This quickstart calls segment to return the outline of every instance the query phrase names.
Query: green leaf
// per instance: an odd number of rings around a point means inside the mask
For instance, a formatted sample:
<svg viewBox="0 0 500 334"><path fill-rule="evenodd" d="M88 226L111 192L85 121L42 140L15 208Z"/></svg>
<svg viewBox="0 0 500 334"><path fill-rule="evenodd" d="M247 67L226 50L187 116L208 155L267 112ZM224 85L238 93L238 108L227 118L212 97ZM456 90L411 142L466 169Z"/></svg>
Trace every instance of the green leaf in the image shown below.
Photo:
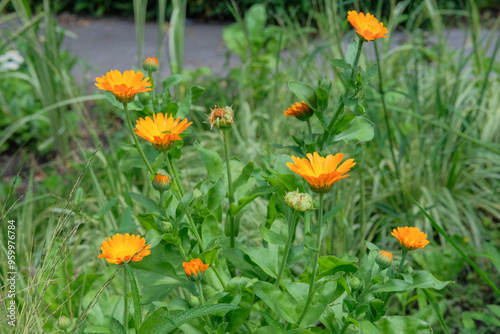
<svg viewBox="0 0 500 334"><path fill-rule="evenodd" d="M330 62L333 66L346 70L350 70L352 69L351 65L348 64L345 60L341 59L331 59Z"/></svg>
<svg viewBox="0 0 500 334"><path fill-rule="evenodd" d="M360 38L355 37L348 46L347 49L345 57L345 62L350 65L351 69L353 67L355 60L358 47L359 39Z"/></svg>
<svg viewBox="0 0 500 334"><path fill-rule="evenodd" d="M381 282L376 284L372 286L369 290L371 293L390 292L400 292L407 291L411 290L411 283L402 280L396 279L392 279L385 282Z"/></svg>
<svg viewBox="0 0 500 334"><path fill-rule="evenodd" d="M256 4L252 6L246 13L244 19L246 28L251 39L261 36L266 24L267 20L266 10L263 4Z"/></svg>
<svg viewBox="0 0 500 334"><path fill-rule="evenodd" d="M179 106L176 116L183 118L187 117L188 114L191 106L192 102L199 98L203 93L205 89L202 87L198 86L194 86L187 92Z"/></svg>
<svg viewBox="0 0 500 334"><path fill-rule="evenodd" d="M199 152L208 174L209 179L215 182L216 181L224 176L223 162L219 155L215 152L204 148L200 146L200 144L196 142L194 145Z"/></svg>
<svg viewBox="0 0 500 334"><path fill-rule="evenodd" d="M151 229L157 229L158 227L153 215L151 214L138 214L137 217L138 220L145 230L148 231Z"/></svg>
<svg viewBox="0 0 500 334"><path fill-rule="evenodd" d="M376 327L369 321L367 320L362 320L360 321L359 322L359 334L380 334Z"/></svg>
<svg viewBox="0 0 500 334"><path fill-rule="evenodd" d="M167 333L168 330L173 327L175 328L175 323L170 319L166 317L158 316L154 316L152 315L146 320L140 328L139 334L163 333Z"/></svg>
<svg viewBox="0 0 500 334"><path fill-rule="evenodd" d="M247 182L251 176L254 169L254 163L250 161L243 169L241 173L238 177L233 183L233 192L236 192L236 189Z"/></svg>
<svg viewBox="0 0 500 334"><path fill-rule="evenodd" d="M168 333L177 328L183 324L197 318L210 315L223 314L229 311L238 309L239 307L235 305L229 304L216 304L212 305L207 305L194 308L187 310L176 315L172 319L175 325L168 328L164 333Z"/></svg>
<svg viewBox="0 0 500 334"><path fill-rule="evenodd" d="M129 194L133 200L134 200L146 209L150 213L155 213L159 215L162 215L162 211L155 201L141 194L132 192L129 192Z"/></svg>
<svg viewBox="0 0 500 334"><path fill-rule="evenodd" d="M287 241L287 237L279 234L270 230L266 228L264 224L263 223L260 228L261 235L263 240L267 241L269 243L274 244L285 245Z"/></svg>
<svg viewBox="0 0 500 334"><path fill-rule="evenodd" d="M405 316L392 316L390 317L386 317L377 321L378 322L373 323L380 333L389 334L414 333L423 334L432 334L433 332L431 327L425 322L419 319Z"/></svg>
<svg viewBox="0 0 500 334"><path fill-rule="evenodd" d="M119 321L112 317L111 319L109 331L113 334L127 334L125 329L121 323Z"/></svg>
<svg viewBox="0 0 500 334"><path fill-rule="evenodd" d="M326 276L331 276L338 272L342 271L349 273L355 273L358 269L354 262L350 262L342 260L334 256L323 256L318 258L319 273L316 279L318 280Z"/></svg>
<svg viewBox="0 0 500 334"><path fill-rule="evenodd" d="M445 282L441 281L436 278L428 271L416 271L413 276L413 280L412 289L421 288L427 289L430 288L440 290L447 286L447 285L451 283L451 281L447 281Z"/></svg>
<svg viewBox="0 0 500 334"><path fill-rule="evenodd" d="M220 235L220 231L217 219L216 218L212 213L205 218L203 222L201 231L202 235L202 240L205 247L207 247L209 243L213 240L217 240L218 239Z"/></svg>
<svg viewBox="0 0 500 334"><path fill-rule="evenodd" d="M174 74L166 78L163 82L163 89L167 89L172 87L178 84L184 80L184 78L182 75L178 74Z"/></svg>
<svg viewBox="0 0 500 334"><path fill-rule="evenodd" d="M104 91L103 93L106 97L107 100L114 106L122 110L124 110L123 104L117 100L115 96L112 92L108 91ZM127 103L127 109L130 111L136 110L140 110L143 109L139 107L133 102L129 102L131 103Z"/></svg>
<svg viewBox="0 0 500 334"><path fill-rule="evenodd" d="M132 269L129 265L130 264L125 264L125 268L127 272L129 279L132 293L134 308L134 319L136 327L136 328L140 328L141 327L142 319L142 315L140 305L140 300L139 293L135 276Z"/></svg>
<svg viewBox="0 0 500 334"><path fill-rule="evenodd" d="M273 318L266 312L262 311L260 311L260 312L273 331L273 333L284 334L285 334L285 330L282 325Z"/></svg>
<svg viewBox="0 0 500 334"><path fill-rule="evenodd" d="M360 116L355 117L342 132L333 138L333 141L338 141L342 140L347 143L352 140L365 141L369 141L373 139L374 135L373 123L364 117Z"/></svg>
<svg viewBox="0 0 500 334"><path fill-rule="evenodd" d="M324 88L320 87L319 86L316 92L318 104L318 109L322 112L323 112L327 109L328 105L328 93Z"/></svg>
<svg viewBox="0 0 500 334"><path fill-rule="evenodd" d="M226 195L226 193L224 183L222 179L219 179L215 184L208 192L207 206L210 211L213 211L221 205Z"/></svg>
<svg viewBox="0 0 500 334"><path fill-rule="evenodd" d="M149 255L144 257L141 261L133 262L129 265L135 269L139 269L156 273L176 280L181 282L181 280L177 275L176 271L172 265L166 259L172 258L174 251L170 251L165 247L158 247Z"/></svg>
<svg viewBox="0 0 500 334"><path fill-rule="evenodd" d="M297 315L295 310L295 306L297 302L291 295L276 288L273 284L266 282L259 281L259 282L254 283L253 288L256 295L260 298L277 314L282 318L289 322L294 324L296 323Z"/></svg>
<svg viewBox="0 0 500 334"><path fill-rule="evenodd" d="M237 205L231 205L230 210L231 215L235 216L240 210L255 199L262 196L272 193L280 188L279 186L270 187L268 186L263 186L255 189L252 192L248 197L240 199Z"/></svg>
<svg viewBox="0 0 500 334"><path fill-rule="evenodd" d="M276 258L270 253L269 249L260 247L249 247L242 250L251 258L251 260L254 262L266 273L276 279L277 273L277 265Z"/></svg>
<svg viewBox="0 0 500 334"><path fill-rule="evenodd" d="M465 328L471 330L476 330L476 326L473 320L477 320L482 322L488 325L494 326L500 328L500 320L496 318L491 316L490 314L481 312L463 312L462 315L462 322Z"/></svg>
<svg viewBox="0 0 500 334"><path fill-rule="evenodd" d="M246 276L251 277L256 277L260 279L265 279L269 276L259 267L253 264L249 263L248 256L240 249L222 249L222 255L226 260L231 262L238 270L242 271Z"/></svg>
<svg viewBox="0 0 500 334"><path fill-rule="evenodd" d="M299 99L299 100L303 101L309 106L315 108L317 108L317 102L316 89L313 87L304 83L297 81L289 81L288 84L289 87L292 91Z"/></svg>
<svg viewBox="0 0 500 334"><path fill-rule="evenodd" d="M310 325L319 319L330 302L330 300L336 291L337 283L333 281L329 281L318 289L315 293L312 299L311 304L307 312L300 325L306 327Z"/></svg>
<svg viewBox="0 0 500 334"><path fill-rule="evenodd" d="M151 247L148 249L151 249L155 247L160 243L162 239L164 234L161 234L158 230L154 229L150 229L146 234L145 240L146 238L146 244L151 244Z"/></svg>

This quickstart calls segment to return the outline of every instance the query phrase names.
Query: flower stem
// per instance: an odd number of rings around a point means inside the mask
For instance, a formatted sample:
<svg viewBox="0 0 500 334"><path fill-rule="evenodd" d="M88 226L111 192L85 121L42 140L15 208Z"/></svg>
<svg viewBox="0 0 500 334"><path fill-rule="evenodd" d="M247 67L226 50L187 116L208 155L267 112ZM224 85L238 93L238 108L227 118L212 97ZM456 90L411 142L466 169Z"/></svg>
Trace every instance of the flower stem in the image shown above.
<svg viewBox="0 0 500 334"><path fill-rule="evenodd" d="M128 303L127 299L128 291L128 277L127 268L125 265L125 270L123 271L124 275L124 311L123 316L124 326L127 331L128 328Z"/></svg>
<svg viewBox="0 0 500 334"><path fill-rule="evenodd" d="M313 140L312 130L310 122L310 121L309 117L306 122L307 122L308 132L308 136L311 141Z"/></svg>
<svg viewBox="0 0 500 334"><path fill-rule="evenodd" d="M398 266L398 269L397 274L400 274L403 268L404 264L408 251L409 250L403 249L402 253L402 257L400 262Z"/></svg>
<svg viewBox="0 0 500 334"><path fill-rule="evenodd" d="M133 127L128 110L127 103L123 103L125 113L130 132L131 132L135 145L140 154L148 169L152 176L153 174L154 176L154 172L152 167L145 155L143 151L138 142L137 137L133 129Z"/></svg>
<svg viewBox="0 0 500 334"><path fill-rule="evenodd" d="M320 253L321 231L323 219L323 199L324 193L320 193L319 201L318 224L316 240L315 251L317 253L315 259L313 266L313 270L309 286L309 290L307 299L304 307L301 313L297 322L299 326L307 312L313 297L316 277L317 271L318 262Z"/></svg>
<svg viewBox="0 0 500 334"><path fill-rule="evenodd" d="M182 198L185 194L184 190L181 185L178 175L175 170L173 165L174 164L170 162L170 160L168 156L168 151L163 151L164 157L165 162L166 160L167 169L173 179L178 192L180 193L181 197Z"/></svg>
<svg viewBox="0 0 500 334"><path fill-rule="evenodd" d="M323 146L328 143L330 136L333 131L335 124L342 113L344 109L344 103L341 96L338 102L338 106L335 111L333 117L328 126L328 131L324 137ZM354 82L357 72L357 69L364 39L360 38L358 41L358 46L357 51L354 62L352 66L351 78ZM347 88L343 96L347 95L349 91Z"/></svg>
<svg viewBox="0 0 500 334"><path fill-rule="evenodd" d="M224 150L225 155L227 172L228 186L229 197L228 198L229 202L229 206L228 211L226 215L226 220L229 219L230 229L230 248L234 248L235 242L235 221L233 216L230 212L230 206L235 202L234 196L232 180L231 167L230 160L229 149L230 129L226 130L223 130Z"/></svg>
<svg viewBox="0 0 500 334"><path fill-rule="evenodd" d="M280 281L284 271L285 265L286 265L292 241L295 234L296 228L299 219L299 215L295 209L294 212L290 228L289 230L287 243L285 248L284 257L280 266L276 282L275 281L275 285L278 289L279 287Z"/></svg>

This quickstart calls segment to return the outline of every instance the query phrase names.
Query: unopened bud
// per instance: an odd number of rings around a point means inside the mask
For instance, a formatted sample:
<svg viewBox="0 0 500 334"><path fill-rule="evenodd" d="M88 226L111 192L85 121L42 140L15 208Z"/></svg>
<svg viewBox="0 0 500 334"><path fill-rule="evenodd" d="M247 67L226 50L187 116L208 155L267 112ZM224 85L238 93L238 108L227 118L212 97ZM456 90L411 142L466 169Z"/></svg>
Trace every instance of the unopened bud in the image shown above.
<svg viewBox="0 0 500 334"><path fill-rule="evenodd" d="M168 233L172 231L172 227L173 227L172 223L166 221L162 221L161 224L161 232L166 233Z"/></svg>
<svg viewBox="0 0 500 334"><path fill-rule="evenodd" d="M223 129L229 128L232 126L233 122L233 117L234 113L231 107L227 106L223 108L216 106L215 105L214 109L211 109L211 113L209 117L210 120L211 130L215 124L216 128Z"/></svg>
<svg viewBox="0 0 500 334"><path fill-rule="evenodd" d="M147 91L149 92L142 92L138 94L139 99L143 104L147 104L149 101L151 97L151 91Z"/></svg>
<svg viewBox="0 0 500 334"><path fill-rule="evenodd" d="M287 204L288 205L293 209L302 212L309 210L314 210L313 202L312 199L310 195L306 193L301 193L297 190L298 191L289 192L285 195L284 199Z"/></svg>
<svg viewBox="0 0 500 334"><path fill-rule="evenodd" d="M58 327L62 330L64 331L68 329L71 325L71 321L65 316L61 316L58 321Z"/></svg>
<svg viewBox="0 0 500 334"><path fill-rule="evenodd" d="M159 65L158 59L154 57L149 57L145 59L143 63L143 69L149 72L153 72L158 71Z"/></svg>
<svg viewBox="0 0 500 334"><path fill-rule="evenodd" d="M361 285L361 283L359 279L355 276L354 275L350 283L351 288L356 289Z"/></svg>
<svg viewBox="0 0 500 334"><path fill-rule="evenodd" d="M375 261L379 266L382 269L388 268L391 264L392 260L392 253L383 250L376 256Z"/></svg>
<svg viewBox="0 0 500 334"><path fill-rule="evenodd" d="M158 173L152 183L153 188L161 192L169 190L171 185L170 183L170 179L168 175L162 173Z"/></svg>

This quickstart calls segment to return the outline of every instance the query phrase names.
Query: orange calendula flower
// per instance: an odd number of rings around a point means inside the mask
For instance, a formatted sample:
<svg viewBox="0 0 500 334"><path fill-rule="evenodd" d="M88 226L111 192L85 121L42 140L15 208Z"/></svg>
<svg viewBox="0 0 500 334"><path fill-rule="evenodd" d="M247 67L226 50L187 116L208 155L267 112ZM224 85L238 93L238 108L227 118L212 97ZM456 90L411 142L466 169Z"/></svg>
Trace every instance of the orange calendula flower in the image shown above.
<svg viewBox="0 0 500 334"><path fill-rule="evenodd" d="M386 34L388 33L388 29L384 27L382 22L378 22L378 21L374 16L369 13L366 14L366 17L361 11L359 14L355 11L349 11L348 14L347 19L356 30L357 33L367 41L371 41L380 38L387 38Z"/></svg>
<svg viewBox="0 0 500 334"><path fill-rule="evenodd" d="M393 229L392 236L396 237L403 248L407 250L413 250L419 248L424 248L430 242L426 239L427 235L420 231L420 229L416 227L397 227L397 229Z"/></svg>
<svg viewBox="0 0 500 334"><path fill-rule="evenodd" d="M190 126L192 122L187 123L187 119L180 120L179 116L175 121L172 115L165 117L162 113L153 114L153 120L149 116L144 119L140 118L137 122L135 132L137 135L151 142L157 151L168 151L173 145L175 140L181 140L180 134Z"/></svg>
<svg viewBox="0 0 500 334"><path fill-rule="evenodd" d="M303 101L301 103L297 102L294 104L284 112L284 116L293 116L302 121L305 121L310 118L313 114L314 113L312 109Z"/></svg>
<svg viewBox="0 0 500 334"><path fill-rule="evenodd" d="M150 254L150 243L145 247L145 239L138 235L130 235L127 233L124 235L118 233L112 237L103 242L101 246L102 254L97 257L100 258L105 258L109 263L120 264L127 261L141 261L146 256Z"/></svg>
<svg viewBox="0 0 500 334"><path fill-rule="evenodd" d="M153 72L157 71L159 67L159 63L157 58L155 57L148 57L144 60L143 65L143 69L149 72Z"/></svg>
<svg viewBox="0 0 500 334"><path fill-rule="evenodd" d="M352 158L345 161L339 166L340 162L344 158L343 154L339 153L335 155L329 155L325 158L321 157L316 151L314 154L307 153L307 158L299 158L292 156L293 163L288 162L287 165L291 170L306 179L309 184L312 191L319 193L324 193L329 191L334 183L344 178L350 175L342 175L346 173L356 164Z"/></svg>
<svg viewBox="0 0 500 334"><path fill-rule="evenodd" d="M381 250L377 256L376 255L375 261L379 266L379 267L383 269L389 267L392 261L393 254L390 252L383 250L382 251Z"/></svg>
<svg viewBox="0 0 500 334"><path fill-rule="evenodd" d="M186 275L192 280L194 281L199 280L203 277L204 272L206 271L209 266L209 264L203 264L203 263L199 258L195 258L197 259L194 259L189 262L183 262L183 266L185 270Z"/></svg>
<svg viewBox="0 0 500 334"><path fill-rule="evenodd" d="M123 72L123 74L117 70L108 72L104 77L97 77L95 85L100 89L109 91L113 93L118 101L122 103L128 103L133 101L136 94L152 90L151 83L148 78L143 79L143 73L139 71L137 73L132 70Z"/></svg>

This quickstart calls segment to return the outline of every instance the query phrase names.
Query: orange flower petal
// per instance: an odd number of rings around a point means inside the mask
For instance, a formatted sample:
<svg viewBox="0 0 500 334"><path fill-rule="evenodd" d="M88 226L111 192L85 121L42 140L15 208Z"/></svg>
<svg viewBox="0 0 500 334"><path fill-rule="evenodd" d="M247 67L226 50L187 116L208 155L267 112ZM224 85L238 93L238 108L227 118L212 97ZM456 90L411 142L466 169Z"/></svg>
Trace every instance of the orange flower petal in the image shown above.
<svg viewBox="0 0 500 334"><path fill-rule="evenodd" d="M374 16L369 13L366 14L366 17L361 11L359 14L355 11L349 11L348 14L347 19L356 30L357 33L367 41L371 41L380 38L387 38L386 33L387 35L388 31L383 25L383 23L379 22Z"/></svg>
<svg viewBox="0 0 500 334"><path fill-rule="evenodd" d="M102 243L101 248L102 254L97 256L100 258L105 258L109 263L120 264L126 261L140 261L146 256L150 254L150 243L145 248L145 239L139 236L131 235L127 233L124 235L118 233L113 236Z"/></svg>

